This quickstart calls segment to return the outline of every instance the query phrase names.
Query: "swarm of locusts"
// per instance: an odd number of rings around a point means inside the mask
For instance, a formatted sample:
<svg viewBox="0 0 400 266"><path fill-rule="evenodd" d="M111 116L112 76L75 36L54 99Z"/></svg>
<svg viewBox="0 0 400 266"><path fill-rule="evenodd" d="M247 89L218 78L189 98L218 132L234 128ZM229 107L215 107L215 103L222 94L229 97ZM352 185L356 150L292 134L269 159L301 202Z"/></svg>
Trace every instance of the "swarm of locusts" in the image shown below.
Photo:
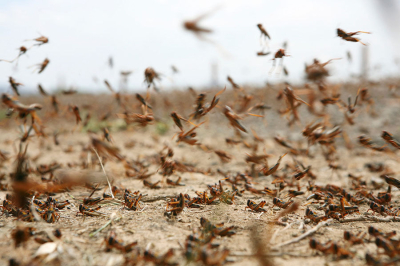
<svg viewBox="0 0 400 266"><path fill-rule="evenodd" d="M375 111L376 102L366 83L355 91L341 91L340 84L330 84L326 79L330 74L327 63L314 58L311 64L306 64L304 73L307 84L299 86L284 85L253 89L237 83L231 75L227 77L228 84L215 91L198 91L192 88L176 97L177 92L162 91L163 74L149 67L143 71L147 92L128 93L116 90L108 80L103 81L110 93L103 101L78 101L76 95L79 91L72 88L53 95L38 83L39 98L28 99L20 90L21 80L6 76L11 86L1 97L5 117L0 121L2 134L8 128L16 132L10 140L3 137L0 152L1 232L12 248L27 248L33 245L34 251L22 259L11 252L2 256L12 265L27 265L64 264L86 243L96 247L96 254L118 254L119 261L109 260L109 265L188 265L221 265L234 262L242 263L245 256L264 265L280 265L275 261L284 255L289 258L307 254L310 258L316 254L327 260L356 260L357 248L370 244L368 251L363 251L361 264L376 265L397 265L400 261L400 242L396 232L379 228L381 223L400 222L399 188L400 180L391 167L399 162L400 134L382 126L381 136L368 128L369 123L360 124L359 119L371 121L380 114ZM184 27L201 39L214 31L199 25L204 15L184 23ZM366 224L358 229L349 226L338 235L323 237L313 234L330 226L352 223ZM46 36L35 38L32 47L21 46L15 59L6 62L13 63L29 52L50 42ZM261 33L262 51L256 54L266 57L271 53L265 50L271 40L267 27L260 23L256 25ZM342 158L344 153L349 158L387 158L391 164L370 160L360 167L351 165ZM347 32L337 28L337 35L347 42L363 42L353 36L363 32ZM273 66L288 56L285 43L271 58ZM241 249L252 252L240 253L236 243L248 241L254 245ZM47 58L37 66L39 74L51 66ZM279 231L292 230L297 237L280 238ZM158 244L162 232L169 241L162 248ZM292 244L298 242L308 251L292 250ZM254 233L258 228L268 236L261 240ZM275 133L271 128L274 123L284 130ZM85 140L75 141L74 137L83 135ZM76 222L76 232L67 227ZM39 152L33 150L34 145L40 145ZM290 133L296 133L300 138L292 138ZM363 127L358 135L357 126ZM173 67L175 75L181 74Z"/></svg>

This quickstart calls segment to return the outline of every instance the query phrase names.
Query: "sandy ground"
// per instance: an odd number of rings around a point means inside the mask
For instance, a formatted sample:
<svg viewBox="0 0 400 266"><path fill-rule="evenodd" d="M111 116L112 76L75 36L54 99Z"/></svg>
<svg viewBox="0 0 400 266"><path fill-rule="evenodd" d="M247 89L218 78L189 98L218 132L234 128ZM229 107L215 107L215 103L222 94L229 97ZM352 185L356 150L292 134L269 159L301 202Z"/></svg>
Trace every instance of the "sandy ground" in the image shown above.
<svg viewBox="0 0 400 266"><path fill-rule="evenodd" d="M218 237L213 241L230 250L228 258L230 265L246 265L258 263L252 243L251 228L256 228L256 234L271 248L269 254L276 265L365 265L365 253L378 254L377 246L369 237L364 245L351 246L343 240L343 231L348 230L355 233L360 231L365 232L370 224L384 231L397 230L399 224L395 222L382 223L376 222L344 222L333 221L319 229L313 236L323 242L333 239L356 254L352 259L337 259L331 255L327 256L311 250L308 245L310 237L280 248L275 246L301 235L316 226L304 218L306 198L310 193L294 198L302 204L298 210L284 217L285 225L277 225L272 221L281 210L273 206L271 197L267 195L258 195L245 191L242 197L236 197L233 205L222 203L186 209L175 218L169 219L164 214L167 201L163 199L150 203L145 200L159 196L177 196L180 192L195 196L195 191L205 191L208 184L213 184L224 178L217 173L217 169L234 173L247 171L251 166L244 161L246 154L252 152L241 144L231 147L224 142L226 137L235 138L234 132L219 112L215 111L204 127L198 130L198 140L207 146L225 151L234 157L229 163L222 163L215 154L199 148L176 142L173 138L178 129L169 121L169 130L163 135L152 125L143 129L135 127L122 131L111 131L115 144L126 158L144 160L160 152L166 144L174 150L174 160L193 164L197 169L210 170L210 174L176 172L171 178L176 179L179 175L186 186L174 187L163 184L161 189L151 189L144 186L142 180L126 177L122 163L116 160L107 160L105 167L112 184L145 194L142 211L121 210L121 205L105 204L101 209L106 217L82 217L76 215L81 200L91 194L89 189L80 188L64 193L59 193L54 197L60 200L69 200L73 205L59 212L61 216L58 222L51 224L43 222L28 223L16 221L14 217L0 216L0 264L5 265L11 257L23 262L30 261L41 245L31 239L22 247L14 249L11 231L18 225L34 226L38 232L59 228L64 236L58 242L59 251L50 263L62 265L122 265L125 256L118 251L105 252L104 238L111 228L116 231L118 237L126 243L138 240L138 247L148 248L160 254L171 248L175 249L175 261L184 266L182 248L188 235L200 225L200 218L204 217L215 223L224 222L226 226L235 225L236 234L230 237ZM372 173L363 165L373 162L381 162L396 174L400 171L398 154L383 154L363 148L357 142L357 136L366 131L375 140L381 143L380 132L385 129L394 134L399 134L398 117L399 108L393 107L398 101L388 98L382 100L377 107L379 116L373 119L362 108L356 126L342 125L355 147L351 150L345 149L342 139L337 139L337 163L342 167L336 173L329 168L317 145L309 149L314 158L302 156L296 157L305 165L312 165L313 173L317 176L316 185L334 184L348 189L351 183L346 174L361 175L369 186L371 179L379 179L379 173ZM78 129L73 131L73 123L59 124L52 122L46 130L60 130L59 145L55 146L51 136L46 139L33 138L29 140L28 156L37 160L31 163L31 167L56 162L69 169L68 164L77 164L86 159L83 148L91 143L88 134ZM272 110L263 118L250 117L243 122L248 128L253 128L264 141L259 144L258 154L270 154L268 161L270 166L287 150L272 141L275 135L285 136L296 145L308 146L300 131L312 118L302 119L301 125L288 128L284 119L277 115L276 110ZM12 173L18 141L14 143L19 134L14 121L8 121L5 126L0 128L0 148L10 153L10 159L3 163L0 173ZM266 200L267 213L255 213L244 209L248 199L256 201ZM254 178L256 188L271 187L272 176ZM110 221L111 217L119 219L94 236L89 235ZM392 204L397 208L400 192L394 187L392 194ZM368 208L367 203L360 206L360 214L348 215L349 219L364 215ZM286 156L282 161L280 169L293 162L292 156ZM104 184L92 197L100 196L109 188ZM92 170L103 174L95 156ZM148 179L153 182L163 179L160 174L156 173ZM150 164L149 172L155 172L160 165ZM308 179L303 179L300 184L305 192ZM39 181L40 175L33 173L30 178ZM250 133L245 139L249 142L254 142ZM125 144L133 141L135 146L127 148ZM373 190L374 194L386 190L386 186L379 190ZM2 201L8 191L0 191ZM44 263L46 255L39 260ZM224 188L231 188L226 182ZM343 118L332 117L338 120Z"/></svg>

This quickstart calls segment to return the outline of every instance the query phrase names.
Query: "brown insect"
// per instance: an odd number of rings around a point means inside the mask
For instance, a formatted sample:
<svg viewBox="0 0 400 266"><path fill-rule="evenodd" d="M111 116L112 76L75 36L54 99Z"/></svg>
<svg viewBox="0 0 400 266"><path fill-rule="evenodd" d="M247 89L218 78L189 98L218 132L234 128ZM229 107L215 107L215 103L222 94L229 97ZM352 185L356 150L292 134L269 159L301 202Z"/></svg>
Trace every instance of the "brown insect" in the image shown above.
<svg viewBox="0 0 400 266"><path fill-rule="evenodd" d="M105 156L110 155L120 160L124 160L124 157L119 153L119 149L117 147L113 146L110 144L101 140L97 137L95 135L91 135L91 143L92 145L96 150L99 154Z"/></svg>
<svg viewBox="0 0 400 266"><path fill-rule="evenodd" d="M250 193L259 194L265 194L267 193L263 190L265 189L258 189L254 188L251 184L247 183L246 182L245 187L246 190L252 192Z"/></svg>
<svg viewBox="0 0 400 266"><path fill-rule="evenodd" d="M182 193L181 192L179 196L179 200L178 204L174 205L174 207L170 208L167 207L171 205L167 205L166 211L171 213L176 216L177 215L182 212L185 206L185 199Z"/></svg>
<svg viewBox="0 0 400 266"><path fill-rule="evenodd" d="M111 92L116 100L119 106L120 105L121 107L121 97L120 93L115 91L107 80L104 80L104 82L106 86Z"/></svg>
<svg viewBox="0 0 400 266"><path fill-rule="evenodd" d="M176 263L170 262L171 259L174 255L174 249L170 248L167 252L161 255L157 255L152 252L149 250L145 250L143 256L143 258L145 262L151 262L155 265L179 265Z"/></svg>
<svg viewBox="0 0 400 266"><path fill-rule="evenodd" d="M255 155L257 154L249 155L251 154L246 154L245 162L246 161L248 163L260 164L267 161L265 160L271 156L267 154Z"/></svg>
<svg viewBox="0 0 400 266"><path fill-rule="evenodd" d="M318 59L314 59L313 63L309 65L306 65L305 70L307 79L321 85L323 84L324 80L328 75L329 77L329 71L325 68L332 60L336 60L340 58L335 58L337 59L332 59L324 63L320 63Z"/></svg>
<svg viewBox="0 0 400 266"><path fill-rule="evenodd" d="M256 212L267 212L267 210L263 209L263 208L266 203L266 201L264 201L264 200L257 204L253 201L249 200L247 202L247 206L245 207L245 211L248 208L253 211Z"/></svg>
<svg viewBox="0 0 400 266"><path fill-rule="evenodd" d="M303 195L306 193L303 191L293 190L289 190L288 193L289 199L291 199L298 196Z"/></svg>
<svg viewBox="0 0 400 266"><path fill-rule="evenodd" d="M167 179L166 181L168 185L177 186L185 186L185 184L184 183L180 183L181 179L181 177L180 177L175 181L174 181L168 178Z"/></svg>
<svg viewBox="0 0 400 266"><path fill-rule="evenodd" d="M52 95L51 98L52 107L53 107L55 113L58 114L59 110L59 103L55 95Z"/></svg>
<svg viewBox="0 0 400 266"><path fill-rule="evenodd" d="M226 248L220 251L216 250L212 251L207 249L207 246L205 246L201 251L200 255L200 259L204 265L208 266L215 265L222 265L225 263L226 259L229 254L230 251L227 249Z"/></svg>
<svg viewBox="0 0 400 266"><path fill-rule="evenodd" d="M286 54L285 49L279 49L274 55L273 61L273 65L270 71L268 72L271 73L274 71L276 64L277 59L281 59L279 63L280 66L283 67L283 57L290 56Z"/></svg>
<svg viewBox="0 0 400 266"><path fill-rule="evenodd" d="M42 73L45 69L49 63L50 62L49 59L46 58L41 64L38 64L39 68L39 70L38 74Z"/></svg>
<svg viewBox="0 0 400 266"><path fill-rule="evenodd" d="M396 140L395 140L391 134L386 131L382 131L382 135L381 136L386 142L390 144L394 147L398 149L400 149L400 143Z"/></svg>
<svg viewBox="0 0 400 266"><path fill-rule="evenodd" d="M343 258L354 257L355 254L346 249L331 241L326 242L328 243L322 244L316 240L317 239L311 238L309 244L310 248L315 249L325 254L332 254L338 257L339 258Z"/></svg>
<svg viewBox="0 0 400 266"><path fill-rule="evenodd" d="M357 94L355 99L354 104L351 104L351 96L349 96L348 101L347 108L349 113L351 113L351 114L355 112L355 108L357 104L358 99L361 89L358 89Z"/></svg>
<svg viewBox="0 0 400 266"><path fill-rule="evenodd" d="M160 90L156 87L155 80L161 80L160 75L160 74L156 72L153 68L149 67L147 68L146 68L144 73L145 77L145 80L144 80L148 85L148 87L149 89L152 84L154 88L157 92L158 91Z"/></svg>
<svg viewBox="0 0 400 266"><path fill-rule="evenodd" d="M13 110L18 112L20 118L24 118L28 115L30 114L33 122L35 121L40 122L40 120L36 113L36 111L40 110L42 109L42 105L38 104L32 104L28 106L21 103L17 100L11 97L10 95L6 94L2 94L2 102L9 108L13 109Z"/></svg>
<svg viewBox="0 0 400 266"><path fill-rule="evenodd" d="M202 27L203 26L199 26L199 22L204 19L212 13L216 11L219 8L216 8L216 9L210 12L203 14L192 20L190 20L184 21L183 26L185 29L195 34L197 38L201 40L206 41L213 43L212 41L204 36L204 34L209 34L213 32L211 29Z"/></svg>
<svg viewBox="0 0 400 266"><path fill-rule="evenodd" d="M49 39L48 38L44 36L41 36L35 39L31 39L33 40L37 42L39 43L33 44L39 46L40 46L49 42Z"/></svg>
<svg viewBox="0 0 400 266"><path fill-rule="evenodd" d="M140 102L146 107L150 109L152 109L152 108L140 94L136 93L136 97L139 102Z"/></svg>
<svg viewBox="0 0 400 266"><path fill-rule="evenodd" d="M373 201L371 201L370 204L370 209L367 210L367 212L370 210L372 210L374 214L375 212L380 214L382 215L386 214L387 210L385 207Z"/></svg>
<svg viewBox="0 0 400 266"><path fill-rule="evenodd" d="M95 208L91 208L87 207L82 204L80 204L79 207L79 213L77 214L81 213L85 219L85 216L104 216L106 215L98 211L101 207L99 206Z"/></svg>
<svg viewBox="0 0 400 266"><path fill-rule="evenodd" d="M370 34L370 32L358 31L354 32L350 32L348 33L343 30L339 28L337 30L337 35L343 39L347 41L354 42L359 42L364 45L366 45L357 38L353 37L353 36L358 34L361 33L365 33Z"/></svg>
<svg viewBox="0 0 400 266"><path fill-rule="evenodd" d="M302 171L298 170L300 171L297 171L296 175L295 173L293 177L297 180L299 180L303 178L303 177L307 175L311 167L310 166L306 168Z"/></svg>
<svg viewBox="0 0 400 266"><path fill-rule="evenodd" d="M124 119L127 124L136 123L140 125L141 127L145 127L150 124L153 124L155 119L152 113L147 113L146 109L144 112L144 114L133 113L133 114L125 112L124 114L117 114L118 117Z"/></svg>
<svg viewBox="0 0 400 266"><path fill-rule="evenodd" d="M231 84L234 89L242 90L242 89L238 84L234 82L232 78L229 76L227 76L227 79L230 84Z"/></svg>
<svg viewBox="0 0 400 266"><path fill-rule="evenodd" d="M311 209L307 208L305 213L305 217L308 218L315 223L319 223L319 222L327 219L327 217L325 215L321 216L317 216Z"/></svg>
<svg viewBox="0 0 400 266"><path fill-rule="evenodd" d="M203 122L199 124L194 126L194 127L186 132L182 131L178 134L178 137L177 142L184 142L190 145L200 145L195 138L197 135L197 133L193 131L196 130L199 126L203 124L205 122Z"/></svg>
<svg viewBox="0 0 400 266"><path fill-rule="evenodd" d="M223 229L224 223L217 224L215 225L205 218L201 217L200 220L201 227L205 230L205 231L210 232L216 235L223 236L227 236L229 237L236 234L236 232L232 231L235 227L236 226L231 226L224 228Z"/></svg>
<svg viewBox="0 0 400 266"><path fill-rule="evenodd" d="M41 85L42 84L38 84L38 89L41 95L44 96L48 96L48 94Z"/></svg>
<svg viewBox="0 0 400 266"><path fill-rule="evenodd" d="M35 229L31 227L23 227L19 226L12 230L11 235L12 239L14 240L14 244L15 248L28 241L30 238L34 233Z"/></svg>
<svg viewBox="0 0 400 266"><path fill-rule="evenodd" d="M221 150L214 150L214 152L220 159L222 163L227 163L231 161L232 160L232 156L225 152Z"/></svg>
<svg viewBox="0 0 400 266"><path fill-rule="evenodd" d="M10 76L9 78L9 82L12 88L16 95L20 96L18 89L18 87L23 85L22 83L18 83Z"/></svg>
<svg viewBox="0 0 400 266"><path fill-rule="evenodd" d="M344 231L344 239L350 242L351 245L364 244L364 238L366 234L365 232L360 232L355 235L349 231Z"/></svg>
<svg viewBox="0 0 400 266"><path fill-rule="evenodd" d="M148 187L152 189L159 189L162 187L158 185L161 181L158 181L154 183L149 182L151 181L143 180L143 182L144 186Z"/></svg>
<svg viewBox="0 0 400 266"><path fill-rule="evenodd" d="M42 244L50 242L53 242L53 239L49 237L50 236L46 234L45 236L35 236L34 239L37 243ZM55 237L59 239L62 237L62 234L60 230L58 229L56 229L52 232L54 236Z"/></svg>
<svg viewBox="0 0 400 266"><path fill-rule="evenodd" d="M56 211L54 202L51 202L48 207L47 209L42 215L43 220L44 220L49 223L53 223L59 220L60 216Z"/></svg>
<svg viewBox="0 0 400 266"><path fill-rule="evenodd" d="M384 146L379 147L375 145L373 141L371 139L364 135L362 135L358 137L359 141L360 144L365 147L376 151L383 152L388 152L389 150Z"/></svg>
<svg viewBox="0 0 400 266"><path fill-rule="evenodd" d="M18 66L18 61L19 57L26 53L28 50L29 49L24 46L21 46L19 49L18 47L19 53L16 58L15 58L12 60L5 60L1 59L0 62L2 61L10 63L15 62L13 61L17 60L17 64Z"/></svg>
<svg viewBox="0 0 400 266"><path fill-rule="evenodd" d="M133 247L137 245L137 241L124 245L121 241L116 238L116 234L113 230L109 232L104 241L106 246L106 252L110 251L114 248L119 250L122 252L126 253L132 251Z"/></svg>
<svg viewBox="0 0 400 266"><path fill-rule="evenodd" d="M238 121L241 119L242 119L239 115L235 114L233 110L228 106L225 106L223 112L226 117L234 128L246 133L248 132L246 128Z"/></svg>
<svg viewBox="0 0 400 266"><path fill-rule="evenodd" d="M210 104L205 105L204 103L205 101L205 94L200 94L197 96L196 103L195 111L190 116L190 118L196 119L196 120L204 116L212 110L219 102L219 98L217 98L219 95L223 93L226 89L226 86L225 88L217 93L213 98Z"/></svg>
<svg viewBox="0 0 400 266"><path fill-rule="evenodd" d="M90 197L87 197L83 199L83 203L84 205L88 205L93 206L91 205L96 205L102 201L105 200L100 197L92 198L91 198L93 194L94 194L97 189L98 186L96 186L93 190L89 196Z"/></svg>
<svg viewBox="0 0 400 266"><path fill-rule="evenodd" d="M285 110L280 113L287 113L291 112L293 117L293 119L289 122L289 126L297 120L298 122L299 118L297 110L297 109L300 105L300 103L303 103L309 106L309 104L297 96L295 94L293 90L293 89L288 86L284 89L284 93L286 100L287 106L288 106L286 110Z"/></svg>
<svg viewBox="0 0 400 266"><path fill-rule="evenodd" d="M392 231L388 233L385 233L376 228L372 226L369 226L368 229L368 233L372 236L376 237L381 236L387 239L389 239L396 235L397 233L396 231Z"/></svg>
<svg viewBox="0 0 400 266"><path fill-rule="evenodd" d="M273 203L274 205L279 207L280 208L285 209L295 202L292 200L290 200L286 202L283 201L278 198L274 197L276 198L273 198Z"/></svg>
<svg viewBox="0 0 400 266"><path fill-rule="evenodd" d="M270 54L270 52L265 52L261 51L256 53L258 57L259 56L266 56Z"/></svg>
<svg viewBox="0 0 400 266"><path fill-rule="evenodd" d="M398 251L397 247L394 246L391 241L381 236L377 236L375 240L375 244L380 248L383 248L385 254L389 256L391 258L393 258L398 255Z"/></svg>
<svg viewBox="0 0 400 266"><path fill-rule="evenodd" d="M76 120L76 124L79 124L82 120L80 115L79 108L75 105L71 105L73 106L69 106L69 108L73 113L75 116Z"/></svg>
<svg viewBox="0 0 400 266"><path fill-rule="evenodd" d="M132 194L127 191L125 191L124 199L125 201L124 206L130 209L131 210L138 211L136 210L141 210L142 208L140 204L140 201L142 197L142 194L136 195L140 192L134 192L137 194Z"/></svg>
<svg viewBox="0 0 400 266"><path fill-rule="evenodd" d="M261 170L265 176L271 175L275 173L278 169L282 159L287 153L284 153L286 154L280 156L276 164L270 168L266 167L262 168Z"/></svg>
<svg viewBox="0 0 400 266"><path fill-rule="evenodd" d="M262 24L257 24L257 26L259 29L261 33L261 34L260 38L264 37L266 40L266 38L271 39L270 35L268 33L265 28L264 28Z"/></svg>
<svg viewBox="0 0 400 266"><path fill-rule="evenodd" d="M187 120L175 112L173 112L172 111L171 116L174 122L182 132L183 130L183 126L181 122L182 119L183 121L188 122L188 120Z"/></svg>
<svg viewBox="0 0 400 266"><path fill-rule="evenodd" d="M390 185L392 185L400 189L400 180L394 178L387 175L384 175L384 178L387 184L388 183Z"/></svg>
<svg viewBox="0 0 400 266"><path fill-rule="evenodd" d="M72 87L69 87L71 88L67 90L63 90L61 91L63 95L72 95L78 93L78 91Z"/></svg>

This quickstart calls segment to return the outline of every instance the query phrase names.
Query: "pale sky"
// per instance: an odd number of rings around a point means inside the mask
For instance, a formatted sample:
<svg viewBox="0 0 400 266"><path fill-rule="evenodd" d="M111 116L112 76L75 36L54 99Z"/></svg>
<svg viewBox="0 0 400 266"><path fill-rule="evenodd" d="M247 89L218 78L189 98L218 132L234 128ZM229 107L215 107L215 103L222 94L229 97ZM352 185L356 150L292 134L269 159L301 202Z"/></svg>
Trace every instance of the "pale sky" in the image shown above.
<svg viewBox="0 0 400 266"><path fill-rule="evenodd" d="M361 44L343 41L336 36L336 28L340 27L346 31L369 31L373 34L362 34L358 37L369 46L371 67L381 66L373 71L374 78L398 74L400 69L394 62L395 57L400 57L398 37L394 24L400 26L390 19L389 14L383 13L378 0L331 1L303 0L274 1L260 0L231 0L227 1L205 0L159 0L133 1L87 0L83 1L69 0L0 0L0 59L13 59L18 53L17 48L23 45L29 47L32 43L23 40L39 37L41 33L49 38L49 43L32 49L20 58L18 67L0 61L0 88L9 88L8 77L12 76L27 87L35 90L39 82L48 90L55 89L58 85L73 86L79 89L89 89L100 92L107 91L102 81L107 78L114 87L119 87L119 70L134 70L129 82L131 90L145 88L143 73L145 68L150 66L165 75L161 83L163 88L192 86L197 87L210 85L212 62L217 62L219 69L219 85L226 85L226 75L231 75L238 84L262 84L266 81L275 82L284 81L295 82L304 81L304 64L316 57L322 61L341 56L342 60L332 62L330 66L332 79L340 81L348 79L351 73L358 74L360 69ZM283 60L291 75L287 78L268 73L272 65L271 57L257 57L256 52L261 51L257 23L262 23L271 36L270 47L273 53L282 47L284 41L288 42L287 54L292 55ZM219 6L217 10L199 24L215 31L208 37L220 45L230 56L225 55L212 44L200 41L192 33L185 31L182 25L184 20L194 18ZM28 67L42 62L47 56L50 60L48 67L40 75ZM395 6L387 8L394 17L399 15L399 4L394 0ZM353 61L350 65L346 58L346 51L352 51ZM110 56L114 57L114 66L112 70L106 65ZM179 74L171 76L171 64L180 70ZM93 82L93 77L98 77L99 83Z"/></svg>

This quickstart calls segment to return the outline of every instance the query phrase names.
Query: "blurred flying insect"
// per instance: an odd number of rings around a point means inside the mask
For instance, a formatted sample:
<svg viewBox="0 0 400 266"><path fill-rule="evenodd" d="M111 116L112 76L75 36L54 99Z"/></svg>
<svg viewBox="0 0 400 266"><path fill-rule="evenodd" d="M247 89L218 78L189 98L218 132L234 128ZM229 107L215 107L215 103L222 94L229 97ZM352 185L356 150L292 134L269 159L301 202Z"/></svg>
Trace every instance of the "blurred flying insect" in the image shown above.
<svg viewBox="0 0 400 266"><path fill-rule="evenodd" d="M266 41L268 37L269 41L271 38L267 31L266 30L263 26L262 24L257 24L257 26L259 29L261 33L260 37L260 41L262 41L262 37L264 37L264 41Z"/></svg>
<svg viewBox="0 0 400 266"><path fill-rule="evenodd" d="M370 138L364 135L362 135L358 137L359 143L363 146L370 149L380 152L386 152L391 151L385 146L387 145L384 145L380 147L375 144Z"/></svg>
<svg viewBox="0 0 400 266"><path fill-rule="evenodd" d="M390 144L397 149L400 149L400 144L397 140L396 141L393 137L389 132L385 131L383 131L381 136L386 142Z"/></svg>
<svg viewBox="0 0 400 266"><path fill-rule="evenodd" d="M160 74L156 72L153 68L149 67L147 68L146 68L144 73L145 77L145 82L146 82L148 86L148 90L152 84L154 88L158 93L159 91L160 90L156 87L155 80L161 80L160 75Z"/></svg>
<svg viewBox="0 0 400 266"><path fill-rule="evenodd" d="M205 105L204 103L205 101L205 94L200 94L197 96L196 103L195 112L190 115L190 119L198 119L204 116L212 110L218 104L220 99L218 98L216 98L226 90L226 86L225 88L217 93L213 98L210 104Z"/></svg>
<svg viewBox="0 0 400 266"><path fill-rule="evenodd" d="M16 95L20 96L20 92L19 94L18 87L24 84L21 83L17 83L11 76L9 78L9 82L12 88Z"/></svg>
<svg viewBox="0 0 400 266"><path fill-rule="evenodd" d="M177 142L184 142L190 145L200 145L195 138L197 135L197 133L193 131L196 130L199 126L203 124L205 122L203 122L199 124L194 126L193 128L186 132L182 131L178 134L178 137Z"/></svg>
<svg viewBox="0 0 400 266"><path fill-rule="evenodd" d="M359 39L352 36L356 35L360 33L363 33L370 34L370 32L358 31L354 32L350 32L348 33L343 30L339 28L337 30L337 35L343 39L347 41L354 42L359 42L364 45L367 45L359 40L361 39Z"/></svg>
<svg viewBox="0 0 400 266"><path fill-rule="evenodd" d="M25 40L28 41L36 41L37 43L33 45L40 46L49 42L49 39L48 38L44 36L41 36L35 39Z"/></svg>
<svg viewBox="0 0 400 266"><path fill-rule="evenodd" d="M361 90L359 89L356 96L354 103L355 104L351 104L351 96L349 96L348 101L348 103L347 108L350 113L354 113L355 112L355 108L357 104L358 98Z"/></svg>
<svg viewBox="0 0 400 266"><path fill-rule="evenodd" d="M28 51L28 48L24 47L26 46L21 46L19 49L18 47L19 53L16 58L15 58L12 60L6 60L0 59L0 63L2 61L10 63L13 63L16 59L17 61L16 65L18 65L18 61L19 57L20 57Z"/></svg>
<svg viewBox="0 0 400 266"><path fill-rule="evenodd" d="M352 55L350 51L347 51L346 56L347 56L347 60L349 61L350 64L352 61Z"/></svg>
<svg viewBox="0 0 400 266"><path fill-rule="evenodd" d="M115 91L107 80L104 80L104 82L107 87L111 92L116 100L119 106L120 104L121 106L121 98L120 93Z"/></svg>
<svg viewBox="0 0 400 266"><path fill-rule="evenodd" d="M218 7L213 10L204 14L203 14L192 20L187 20L183 22L183 26L185 30L192 32L199 40L203 41L208 42L216 46L219 51L225 56L229 56L229 53L221 46L213 40L205 36L208 35L212 33L213 31L212 29L206 28L199 25L199 22L207 17L220 8Z"/></svg>
<svg viewBox="0 0 400 266"><path fill-rule="evenodd" d="M277 59L280 59L279 63L279 67L282 68L283 68L283 57L286 57L290 55L287 55L285 49L279 49L274 55L272 68L271 69L269 72L270 74L273 73L276 67L276 63Z"/></svg>
<svg viewBox="0 0 400 266"><path fill-rule="evenodd" d="M261 52L257 52L257 56L266 56L270 54L270 52L259 51Z"/></svg>
<svg viewBox="0 0 400 266"><path fill-rule="evenodd" d="M42 109L42 105L38 104L32 104L28 106L21 103L17 100L13 98L9 95L7 94L3 94L2 97L2 102L9 108L19 113L19 117L21 118L25 118L26 116L30 114L32 118L32 122L37 121L40 123L40 120L36 113L37 110L41 110Z"/></svg>
<svg viewBox="0 0 400 266"><path fill-rule="evenodd" d="M78 123L82 121L80 114L79 109L76 105L71 106L69 107L72 112L75 116L76 120L76 124L80 124Z"/></svg>
<svg viewBox="0 0 400 266"><path fill-rule="evenodd" d="M214 32L210 29L199 26L199 22L207 17L217 10L218 8L211 11L201 15L196 18L192 20L190 20L184 21L183 25L185 29L195 34L198 39L205 41L211 41L206 38L205 39L204 34L208 34Z"/></svg>
<svg viewBox="0 0 400 266"><path fill-rule="evenodd" d="M227 117L230 123L234 128L246 133L248 132L246 128L238 121L243 118L240 117L240 116L233 112L233 111L229 106L225 106L224 111L223 111L225 116Z"/></svg>
<svg viewBox="0 0 400 266"><path fill-rule="evenodd" d="M309 106L309 104L300 98L294 93L293 89L288 86L284 89L284 95L286 99L287 105L287 109L282 112L283 113L287 113L291 112L293 117L291 121L289 121L289 125L290 125L296 121L299 121L299 118L297 109L300 105L302 103L307 104L305 105Z"/></svg>
<svg viewBox="0 0 400 266"><path fill-rule="evenodd" d="M234 89L242 90L241 85L240 87L237 83L236 84L230 76L227 76L227 79L230 84L231 84Z"/></svg>
<svg viewBox="0 0 400 266"><path fill-rule="evenodd" d="M181 122L181 120L188 122L188 120L187 120L175 112L172 112L171 115L172 118L177 127L179 127L182 132L183 130L183 126Z"/></svg>
<svg viewBox="0 0 400 266"><path fill-rule="evenodd" d="M179 72L179 71L177 67L173 65L171 65L171 69L173 73L174 74L180 73Z"/></svg>
<svg viewBox="0 0 400 266"><path fill-rule="evenodd" d="M48 58L44 58L46 59L41 63L34 66L37 66L39 69L38 74L42 73L45 69L49 63L50 62Z"/></svg>
<svg viewBox="0 0 400 266"><path fill-rule="evenodd" d="M49 95L44 89L41 85L42 84L38 84L38 89L41 95L44 96L48 96Z"/></svg>
<svg viewBox="0 0 400 266"><path fill-rule="evenodd" d="M268 176L273 174L277 171L282 159L286 154L287 156L287 153L286 153L279 157L279 158L276 164L270 168L266 165L267 167L262 168L261 170L265 176Z"/></svg>
<svg viewBox="0 0 400 266"><path fill-rule="evenodd" d="M152 108L140 94L136 93L136 97L138 101L139 101L146 107L150 109L152 109ZM146 98L148 98L147 96Z"/></svg>

